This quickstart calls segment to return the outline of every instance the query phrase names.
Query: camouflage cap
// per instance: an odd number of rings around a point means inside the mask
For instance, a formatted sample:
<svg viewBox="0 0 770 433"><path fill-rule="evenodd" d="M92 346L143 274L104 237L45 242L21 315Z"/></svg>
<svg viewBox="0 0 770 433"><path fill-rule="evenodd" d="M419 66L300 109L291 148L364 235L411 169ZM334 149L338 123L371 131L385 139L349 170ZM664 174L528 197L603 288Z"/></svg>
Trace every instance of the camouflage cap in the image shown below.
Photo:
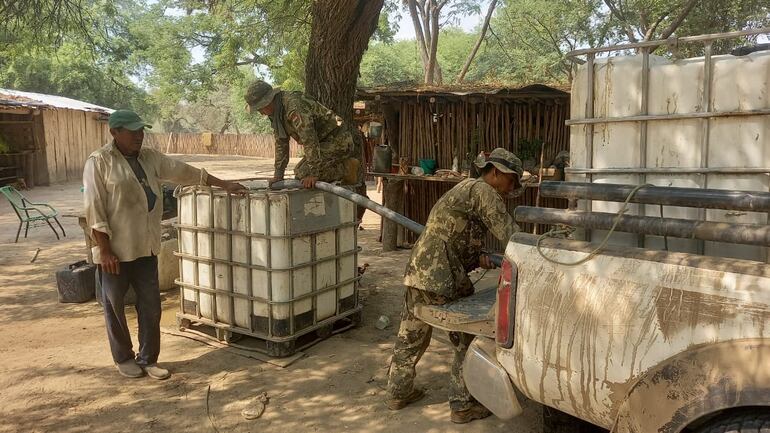
<svg viewBox="0 0 770 433"><path fill-rule="evenodd" d="M504 173L510 173L517 174L520 180L524 174L522 161L518 157L508 150L501 148L496 148L490 153L489 157L481 161L477 160L476 164L478 168L484 168L487 164L491 164L500 171Z"/></svg>
<svg viewBox="0 0 770 433"><path fill-rule="evenodd" d="M269 84L260 80L258 80L251 83L248 87L245 96L245 101L253 108L251 109L259 110L270 104L275 96L277 94L281 91L279 87L274 88Z"/></svg>

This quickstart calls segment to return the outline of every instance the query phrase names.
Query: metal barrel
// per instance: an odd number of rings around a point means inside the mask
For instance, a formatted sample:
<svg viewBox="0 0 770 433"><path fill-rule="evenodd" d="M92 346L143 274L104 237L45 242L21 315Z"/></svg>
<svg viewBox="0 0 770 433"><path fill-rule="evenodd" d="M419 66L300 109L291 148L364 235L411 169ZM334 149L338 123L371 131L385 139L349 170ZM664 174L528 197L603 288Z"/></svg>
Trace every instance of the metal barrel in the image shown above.
<svg viewBox="0 0 770 433"><path fill-rule="evenodd" d="M770 225L739 224L644 216L622 215L616 227L617 231L659 236L669 236L681 238L689 238L720 242L764 246L770 246ZM589 212L520 206L515 209L515 219L519 222L527 223L562 224L596 230L609 230L613 225L618 215L613 213Z"/></svg>
<svg viewBox="0 0 770 433"><path fill-rule="evenodd" d="M646 186L639 189L630 200L631 203L649 204L716 209L761 212L770 212L770 193L763 192L688 188ZM604 201L624 202L636 185L544 181L540 187L540 194L544 197L552 197L570 199L580 199Z"/></svg>

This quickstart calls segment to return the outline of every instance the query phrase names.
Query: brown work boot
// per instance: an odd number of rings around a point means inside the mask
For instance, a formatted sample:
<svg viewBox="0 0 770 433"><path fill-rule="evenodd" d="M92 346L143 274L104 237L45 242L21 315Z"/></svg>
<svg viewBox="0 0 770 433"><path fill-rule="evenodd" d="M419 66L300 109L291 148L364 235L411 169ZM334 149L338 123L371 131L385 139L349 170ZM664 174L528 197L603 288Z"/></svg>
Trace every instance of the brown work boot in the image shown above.
<svg viewBox="0 0 770 433"><path fill-rule="evenodd" d="M474 403L471 407L465 410L459 411L451 410L451 422L458 424L463 424L468 423L474 420L486 418L492 414L488 409L479 403Z"/></svg>
<svg viewBox="0 0 770 433"><path fill-rule="evenodd" d="M410 404L415 402L423 398L425 394L424 390L418 389L413 389L413 391L406 397L402 399L391 398L387 400L387 405L388 409L393 410L399 410L405 407Z"/></svg>

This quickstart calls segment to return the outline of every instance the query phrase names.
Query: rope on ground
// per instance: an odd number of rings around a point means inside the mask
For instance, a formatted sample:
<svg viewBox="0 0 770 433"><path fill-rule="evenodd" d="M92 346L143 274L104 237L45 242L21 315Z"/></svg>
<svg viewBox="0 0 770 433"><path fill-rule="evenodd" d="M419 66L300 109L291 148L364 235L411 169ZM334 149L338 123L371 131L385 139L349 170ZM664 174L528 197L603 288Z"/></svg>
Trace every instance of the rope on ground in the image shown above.
<svg viewBox="0 0 770 433"><path fill-rule="evenodd" d="M552 263L565 266L578 266L594 258L600 251L604 249L614 231L619 223L622 216L626 211L629 203L638 190L645 187L654 186L650 184L642 184L636 186L629 194L623 203L623 205L617 214L613 224L598 247L591 251L586 257L574 262L561 262L555 259L546 256L542 249L541 244L542 240L546 238L554 238L558 236L570 234L575 229L570 227L566 229L553 229L539 236L536 245L537 250L541 257Z"/></svg>

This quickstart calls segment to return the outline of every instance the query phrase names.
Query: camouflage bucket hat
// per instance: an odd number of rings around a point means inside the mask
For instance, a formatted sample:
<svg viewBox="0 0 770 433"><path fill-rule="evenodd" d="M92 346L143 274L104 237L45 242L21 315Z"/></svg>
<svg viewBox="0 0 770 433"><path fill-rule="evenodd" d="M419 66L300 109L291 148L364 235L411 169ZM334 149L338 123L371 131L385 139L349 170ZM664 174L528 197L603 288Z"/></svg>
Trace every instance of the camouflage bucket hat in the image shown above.
<svg viewBox="0 0 770 433"><path fill-rule="evenodd" d="M259 110L269 105L275 96L277 94L281 91L279 87L274 88L269 84L263 81L259 80L250 84L246 92L245 97L246 102L253 108L251 109Z"/></svg>
<svg viewBox="0 0 770 433"><path fill-rule="evenodd" d="M521 160L511 152L502 148L496 148L490 153L489 157L481 161L476 160L476 166L479 168L484 168L487 164L491 164L500 171L504 173L512 173L517 175L519 179L522 179L524 172Z"/></svg>

